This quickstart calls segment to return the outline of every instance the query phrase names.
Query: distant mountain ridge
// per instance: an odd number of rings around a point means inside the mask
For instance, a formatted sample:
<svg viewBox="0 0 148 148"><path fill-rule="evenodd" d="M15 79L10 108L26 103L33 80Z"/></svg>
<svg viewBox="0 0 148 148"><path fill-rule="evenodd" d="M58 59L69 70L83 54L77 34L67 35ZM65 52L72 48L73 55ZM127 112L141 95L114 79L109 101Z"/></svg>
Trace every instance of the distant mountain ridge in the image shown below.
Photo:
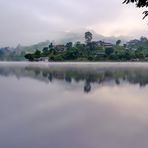
<svg viewBox="0 0 148 148"><path fill-rule="evenodd" d="M85 42L84 34L85 30L84 32L80 31L76 31L78 32L67 32L63 33L62 38L61 36L53 41L50 41L48 40L34 44L33 45L23 46L19 44L16 48L11 48L11 51L15 51L16 53L25 52L34 52L36 49L41 50L45 47L48 47L51 42L55 44L66 44L68 42L72 42L74 43L78 41L83 42ZM115 42L120 39L123 42L121 43L125 43L129 41L131 39L128 37L123 36L117 37L112 36L110 37L106 37L102 35L95 33L97 32L91 31L93 35L93 40L96 41L101 41L99 40L106 42L108 42L113 44L117 43ZM2 49L6 49L4 48L0 48L0 50Z"/></svg>
<svg viewBox="0 0 148 148"><path fill-rule="evenodd" d="M23 46L19 45L14 49L16 50L20 50L26 52L34 52L36 49L41 50L45 47L48 47L51 42L49 40L45 40L47 41L37 43L37 44L32 45L28 46Z"/></svg>

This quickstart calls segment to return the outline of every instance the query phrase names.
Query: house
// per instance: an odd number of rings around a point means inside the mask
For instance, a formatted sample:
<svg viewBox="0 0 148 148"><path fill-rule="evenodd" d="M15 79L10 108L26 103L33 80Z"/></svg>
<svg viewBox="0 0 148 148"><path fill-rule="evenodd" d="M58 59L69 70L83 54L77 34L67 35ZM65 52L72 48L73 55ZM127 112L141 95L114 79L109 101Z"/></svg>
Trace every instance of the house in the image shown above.
<svg viewBox="0 0 148 148"><path fill-rule="evenodd" d="M132 40L128 42L127 43L128 46L132 46L138 44L140 41L136 39L134 40Z"/></svg>
<svg viewBox="0 0 148 148"><path fill-rule="evenodd" d="M49 58L47 57L41 57L41 61L48 62Z"/></svg>
<svg viewBox="0 0 148 148"><path fill-rule="evenodd" d="M112 48L114 45L113 44L102 41L97 41L96 44L98 46L102 46L106 48Z"/></svg>
<svg viewBox="0 0 148 148"><path fill-rule="evenodd" d="M67 48L63 45L56 45L55 48L56 51L59 52L64 52Z"/></svg>
<svg viewBox="0 0 148 148"><path fill-rule="evenodd" d="M106 48L112 48L113 46L113 44L109 43L103 42L103 46Z"/></svg>
<svg viewBox="0 0 148 148"><path fill-rule="evenodd" d="M38 62L42 61L42 60L41 56L40 58L34 58L33 61Z"/></svg>

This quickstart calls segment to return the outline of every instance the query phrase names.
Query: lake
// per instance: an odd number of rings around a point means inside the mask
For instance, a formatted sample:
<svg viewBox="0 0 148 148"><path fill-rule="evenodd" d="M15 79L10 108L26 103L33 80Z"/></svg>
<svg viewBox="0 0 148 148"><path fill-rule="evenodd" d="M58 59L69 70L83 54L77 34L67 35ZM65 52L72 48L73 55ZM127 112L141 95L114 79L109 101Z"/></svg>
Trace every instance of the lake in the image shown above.
<svg viewBox="0 0 148 148"><path fill-rule="evenodd" d="M0 65L0 148L147 148L148 146L148 63L34 63L24 62L20 63L16 62L1 62Z"/></svg>

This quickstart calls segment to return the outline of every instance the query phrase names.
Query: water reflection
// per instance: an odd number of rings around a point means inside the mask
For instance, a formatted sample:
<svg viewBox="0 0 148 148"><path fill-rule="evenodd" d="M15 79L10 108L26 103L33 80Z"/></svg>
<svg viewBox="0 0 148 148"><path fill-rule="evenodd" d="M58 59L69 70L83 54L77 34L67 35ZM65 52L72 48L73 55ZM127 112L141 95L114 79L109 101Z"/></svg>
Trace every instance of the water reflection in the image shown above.
<svg viewBox="0 0 148 148"><path fill-rule="evenodd" d="M27 77L45 82L46 83L52 82L55 80L61 80L67 83L71 83L76 82L76 83L83 82L84 87L83 89L85 93L87 93L91 92L93 83L94 84L103 85L108 83L114 85L121 85L124 83L129 83L134 85L137 84L141 87L145 87L148 83L148 67L142 68L123 68L119 67L115 68L116 67L108 68L103 68L81 67L65 67L64 65L59 67L57 66L52 66L44 68L39 66L29 66L31 65L23 66L4 66L0 65L0 75L6 77L15 76L20 79L20 78Z"/></svg>
<svg viewBox="0 0 148 148"><path fill-rule="evenodd" d="M148 98L147 100L148 92L147 82L148 76L148 65L130 68L127 64L125 67L119 66L114 66L102 67L95 65L79 65L70 66L64 65L56 65L52 64L39 66L38 64L0 64L0 148L147 148L148 144Z"/></svg>

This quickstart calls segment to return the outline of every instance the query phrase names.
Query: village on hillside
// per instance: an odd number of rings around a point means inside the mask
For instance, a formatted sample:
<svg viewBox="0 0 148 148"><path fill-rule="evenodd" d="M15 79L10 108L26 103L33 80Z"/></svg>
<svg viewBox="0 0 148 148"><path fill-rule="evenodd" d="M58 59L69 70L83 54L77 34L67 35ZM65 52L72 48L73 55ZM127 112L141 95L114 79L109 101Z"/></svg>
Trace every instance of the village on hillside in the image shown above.
<svg viewBox="0 0 148 148"><path fill-rule="evenodd" d="M26 60L33 61L64 61L148 61L148 40L146 37L142 37L138 39L131 40L127 42L120 40L119 39L113 42L106 41L102 40L96 40L96 42L93 38L93 34L91 32L87 32L84 34L84 38L85 42L79 42L81 41L74 42L70 42L63 44L56 44L47 40L47 41L43 42L33 45L26 47L28 46L22 46L19 44L16 48L6 47L0 48L0 60L3 61L22 61Z"/></svg>
<svg viewBox="0 0 148 148"><path fill-rule="evenodd" d="M33 53L28 52L25 56L25 58L30 61L148 61L148 42L147 38L143 37L140 38L140 40L132 40L128 42L124 45L121 40L117 40L115 44L110 43L102 41L93 41L93 34L90 32L86 32L84 36L85 38L85 43L78 42L74 43L70 42L64 45L55 45L52 43L47 47L45 47L41 50L35 49L37 50Z"/></svg>

